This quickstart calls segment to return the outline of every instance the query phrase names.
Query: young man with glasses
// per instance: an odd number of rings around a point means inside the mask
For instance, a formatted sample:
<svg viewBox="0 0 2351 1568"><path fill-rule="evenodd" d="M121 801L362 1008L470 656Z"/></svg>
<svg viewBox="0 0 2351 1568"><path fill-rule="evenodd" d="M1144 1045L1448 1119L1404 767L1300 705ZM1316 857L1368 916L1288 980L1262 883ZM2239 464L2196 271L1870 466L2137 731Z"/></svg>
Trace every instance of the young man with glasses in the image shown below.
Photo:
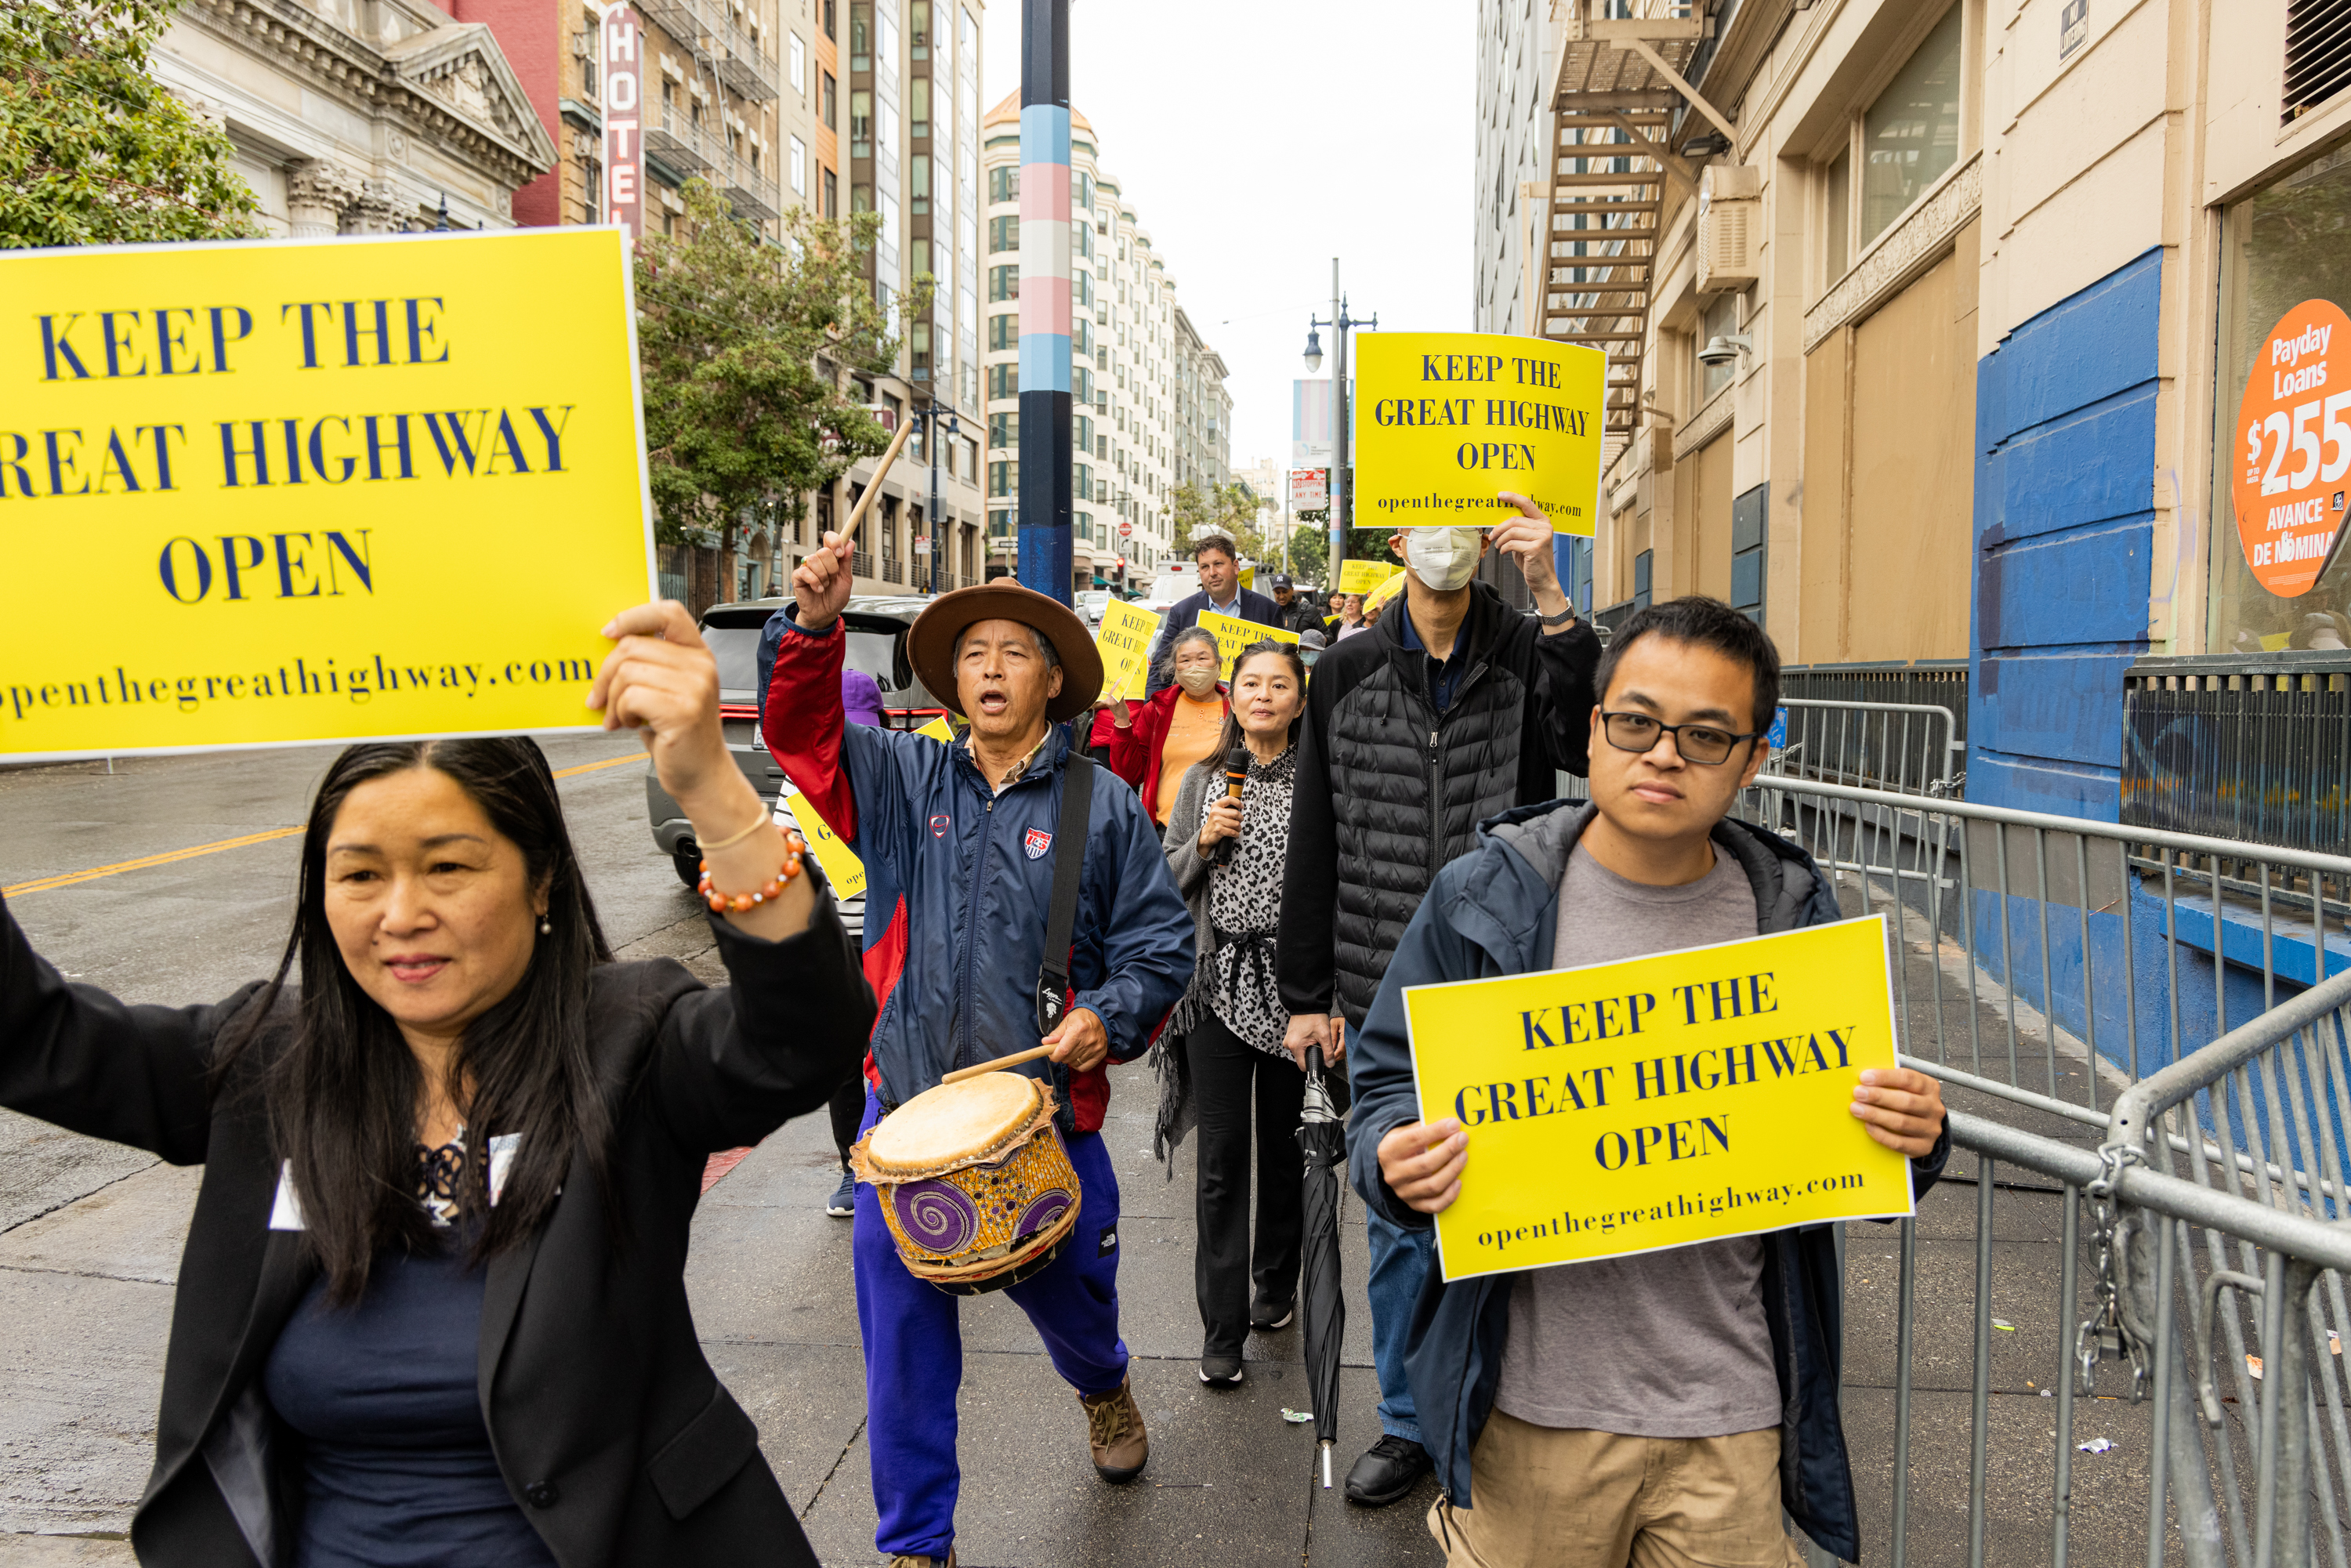
<svg viewBox="0 0 2351 1568"><path fill-rule="evenodd" d="M1844 1562L1858 1559L1855 1499L1838 1409L1840 1275L1832 1228L1816 1226L1446 1284L1432 1272L1415 1316L1406 1369L1443 1494L1428 1521L1452 1567L1621 1568L1627 1561L1793 1565L1801 1562L1781 1526L1783 1507L1820 1547ZM1424 1228L1458 1197L1468 1140L1458 1120L1419 1121L1401 993L1408 986L1613 962L1839 920L1834 889L1802 849L1727 814L1761 768L1780 686L1777 652L1754 622L1714 600L1687 597L1636 612L1616 633L1599 668L1590 727L1590 805L1556 802L1505 813L1485 823L1479 849L1442 871L1406 930L1355 1043L1350 1176L1372 1210L1394 1225ZM1949 1150L1938 1085L1920 1072L1865 1071L1849 1108L1872 1139L1911 1158L1915 1191L1933 1184Z"/></svg>

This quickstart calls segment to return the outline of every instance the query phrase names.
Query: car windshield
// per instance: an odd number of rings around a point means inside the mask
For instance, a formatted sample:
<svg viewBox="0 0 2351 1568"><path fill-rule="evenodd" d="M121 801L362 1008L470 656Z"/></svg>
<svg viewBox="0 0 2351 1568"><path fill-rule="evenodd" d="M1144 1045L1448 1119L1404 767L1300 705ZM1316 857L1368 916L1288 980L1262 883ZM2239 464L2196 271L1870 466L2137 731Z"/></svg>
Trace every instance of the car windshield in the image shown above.
<svg viewBox="0 0 2351 1568"><path fill-rule="evenodd" d="M730 695L753 693L757 684L757 652L760 631L758 627L705 626L702 637L716 657L722 691Z"/></svg>
<svg viewBox="0 0 2351 1568"><path fill-rule="evenodd" d="M894 690L898 685L895 669L896 635L852 628L847 636L846 664L871 675L884 692Z"/></svg>

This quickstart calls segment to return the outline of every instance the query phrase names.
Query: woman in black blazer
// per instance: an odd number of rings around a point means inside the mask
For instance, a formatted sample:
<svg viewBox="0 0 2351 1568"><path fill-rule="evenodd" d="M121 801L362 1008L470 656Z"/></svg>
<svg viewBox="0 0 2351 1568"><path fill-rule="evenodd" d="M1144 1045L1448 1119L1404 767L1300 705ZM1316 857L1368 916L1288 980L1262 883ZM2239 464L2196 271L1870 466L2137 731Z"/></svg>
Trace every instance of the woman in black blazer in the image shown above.
<svg viewBox="0 0 2351 1568"><path fill-rule="evenodd" d="M550 774L535 744L520 739L354 746L329 771L304 838L298 917L278 976L208 1007L133 1007L60 978L0 907L0 1104L205 1169L183 1260L162 1387L155 1466L131 1531L142 1563L247 1568L447 1565L810 1564L814 1557L743 1413L702 1356L682 1281L706 1155L755 1142L789 1117L822 1105L864 1049L873 1003L841 926L723 746L715 664L682 608L668 603L624 612L590 698L610 728L635 727L705 846L716 942L733 986L708 990L674 962L612 963L575 861Z"/></svg>

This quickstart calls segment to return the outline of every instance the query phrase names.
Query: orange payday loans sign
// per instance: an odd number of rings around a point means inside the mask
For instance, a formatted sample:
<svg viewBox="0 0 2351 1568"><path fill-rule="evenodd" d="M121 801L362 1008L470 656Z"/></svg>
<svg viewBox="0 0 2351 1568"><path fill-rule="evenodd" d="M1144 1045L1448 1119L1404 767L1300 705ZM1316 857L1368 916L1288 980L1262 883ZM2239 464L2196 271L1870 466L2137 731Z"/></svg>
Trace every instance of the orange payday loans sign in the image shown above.
<svg viewBox="0 0 2351 1568"><path fill-rule="evenodd" d="M2252 576L2268 592L2285 599L2308 593L2337 549L2351 496L2351 319L2331 301L2313 298L2296 305L2281 318L2258 348L2241 402L2231 489L2241 545Z"/></svg>
<svg viewBox="0 0 2351 1568"><path fill-rule="evenodd" d="M584 702L609 643L598 633L615 612L653 597L654 578L627 252L616 228L0 252L0 758L8 760L388 738L579 730L597 724Z"/></svg>

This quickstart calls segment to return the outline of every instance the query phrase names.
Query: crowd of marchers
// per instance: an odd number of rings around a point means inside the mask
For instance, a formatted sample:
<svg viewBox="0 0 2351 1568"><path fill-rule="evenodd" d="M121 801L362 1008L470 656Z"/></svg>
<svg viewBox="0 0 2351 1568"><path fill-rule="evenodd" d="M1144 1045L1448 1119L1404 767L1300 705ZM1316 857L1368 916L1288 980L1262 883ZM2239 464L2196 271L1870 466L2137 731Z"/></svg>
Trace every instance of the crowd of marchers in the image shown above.
<svg viewBox="0 0 2351 1568"><path fill-rule="evenodd" d="M1200 542L1200 591L1165 613L1144 700L1103 703L1101 657L1071 609L1005 580L940 596L907 633L914 672L967 726L950 744L885 728L843 663L852 545L833 535L799 567L770 636L761 727L800 796L861 863L862 893L839 898L794 824L761 802L725 747L716 662L675 604L621 612L590 704L642 738L705 854L699 888L731 986L707 988L673 961L616 962L601 929L544 757L526 738L357 745L329 768L305 827L292 928L276 975L211 1004L137 1008L59 976L0 906L0 1105L205 1169L177 1286L152 1472L131 1531L141 1562L176 1565L814 1563L793 1507L695 1336L683 1267L705 1160L829 1103L846 1176L831 1207L851 1218L878 1551L898 1568L955 1563L961 1298L1000 1290L1036 1326L1104 1482L1134 1481L1151 1456L1119 1326L1119 1189L1103 1134L1112 1063L1153 1058L1159 1153L1196 1137L1200 1382L1238 1386L1248 1333L1283 1330L1297 1315L1301 1244L1300 1123L1311 1066L1346 1109L1350 1182L1366 1207L1380 1435L1345 1478L1350 1502L1393 1505L1435 1472L1430 1535L1453 1566L1795 1562L1782 1512L1829 1553L1857 1560L1856 1503L1836 1404L1840 1324L1833 1241L1817 1227L1447 1284L1430 1266L1434 1218L1456 1199L1469 1156L1460 1124L1418 1118L1402 988L1606 962L1837 920L1834 890L1803 850L1729 814L1762 764L1780 665L1762 630L1715 601L1687 598L1635 612L1604 647L1552 570L1552 525L1531 502L1499 527L1410 528L1392 540L1405 582L1379 612L1242 589L1228 542ZM1850 1113L1931 1186L1949 1146L1934 1081L1890 1069L1861 1073ZM1198 615L1211 610L1283 632L1224 663ZM1531 613L1476 579L1491 551L1516 562ZM1560 771L1588 777L1589 802L1555 800Z"/></svg>

